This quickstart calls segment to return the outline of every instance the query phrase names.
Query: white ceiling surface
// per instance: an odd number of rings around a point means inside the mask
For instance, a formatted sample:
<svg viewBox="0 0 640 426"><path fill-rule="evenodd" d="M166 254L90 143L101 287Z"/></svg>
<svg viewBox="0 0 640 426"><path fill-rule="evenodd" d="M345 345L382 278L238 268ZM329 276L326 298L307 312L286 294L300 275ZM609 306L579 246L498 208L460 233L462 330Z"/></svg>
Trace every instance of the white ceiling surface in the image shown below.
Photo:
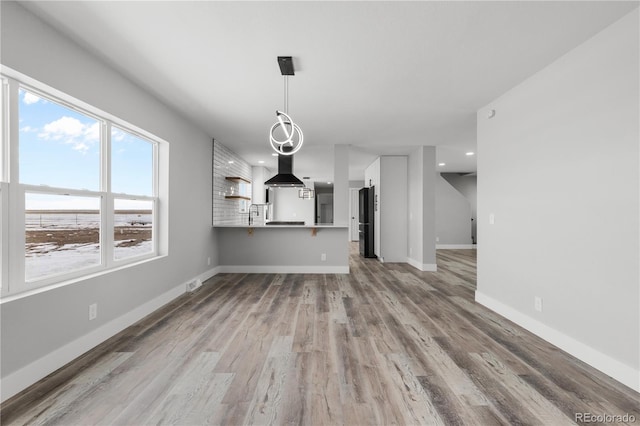
<svg viewBox="0 0 640 426"><path fill-rule="evenodd" d="M363 179L363 170L378 154L406 154L419 145L437 145L438 161L447 163L442 172L475 172L477 160L464 154L476 149L476 111L635 8L638 2L586 1L552 2L497 1L446 2L228 2L208 1L140 2L23 2L24 6L53 25L186 116L216 139L256 166L261 159L268 167L277 168L268 141L268 129L276 120L275 109L283 109L283 81L275 57L293 56L297 75L289 79L289 114L304 131L305 144L294 160L294 173L329 181L333 173L333 144L350 144L350 179Z"/></svg>

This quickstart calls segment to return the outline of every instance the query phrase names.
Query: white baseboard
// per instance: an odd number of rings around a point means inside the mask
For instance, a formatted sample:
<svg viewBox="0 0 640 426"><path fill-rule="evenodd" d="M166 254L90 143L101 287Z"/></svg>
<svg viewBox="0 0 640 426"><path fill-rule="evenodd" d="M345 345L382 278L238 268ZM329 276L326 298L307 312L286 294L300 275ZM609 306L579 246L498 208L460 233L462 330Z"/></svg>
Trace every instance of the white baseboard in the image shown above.
<svg viewBox="0 0 640 426"><path fill-rule="evenodd" d="M436 249L476 249L476 245L472 244L436 244Z"/></svg>
<svg viewBox="0 0 640 426"><path fill-rule="evenodd" d="M412 266L421 271L437 272L437 264L422 264L414 259L410 258L407 258L407 263Z"/></svg>
<svg viewBox="0 0 640 426"><path fill-rule="evenodd" d="M181 295L186 292L186 282L185 282L162 294L127 313L101 326L95 330L63 346L22 368L2 378L0 401L3 402L88 351Z"/></svg>
<svg viewBox="0 0 640 426"><path fill-rule="evenodd" d="M205 281L222 272L220 266L217 266L201 274L196 278L200 279L204 284Z"/></svg>
<svg viewBox="0 0 640 426"><path fill-rule="evenodd" d="M293 274L349 274L349 266L293 266L253 265L224 265L219 267L221 273L266 273L273 274L277 273L286 274L288 273Z"/></svg>
<svg viewBox="0 0 640 426"><path fill-rule="evenodd" d="M593 348L526 315L476 290L475 301L521 326L545 340L613 378L623 384L640 393L640 371L606 355Z"/></svg>

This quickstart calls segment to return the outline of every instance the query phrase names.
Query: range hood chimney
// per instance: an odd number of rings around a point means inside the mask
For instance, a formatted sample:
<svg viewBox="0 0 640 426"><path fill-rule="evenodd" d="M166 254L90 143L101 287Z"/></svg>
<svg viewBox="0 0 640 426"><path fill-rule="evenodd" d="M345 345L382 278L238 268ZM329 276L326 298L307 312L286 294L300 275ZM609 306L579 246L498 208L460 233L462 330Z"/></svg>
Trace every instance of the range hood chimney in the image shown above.
<svg viewBox="0 0 640 426"><path fill-rule="evenodd" d="M288 155L278 154L278 171L277 175L266 181L264 185L272 187L304 187L304 183L293 174L293 155ZM289 147L284 147L285 150L292 149Z"/></svg>

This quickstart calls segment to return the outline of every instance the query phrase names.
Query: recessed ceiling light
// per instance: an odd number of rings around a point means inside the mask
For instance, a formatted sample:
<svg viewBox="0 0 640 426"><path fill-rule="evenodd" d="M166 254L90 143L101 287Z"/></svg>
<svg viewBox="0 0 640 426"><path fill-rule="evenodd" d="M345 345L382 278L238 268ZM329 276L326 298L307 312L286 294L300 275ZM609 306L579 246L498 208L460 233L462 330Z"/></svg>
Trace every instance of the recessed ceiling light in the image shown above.
<svg viewBox="0 0 640 426"><path fill-rule="evenodd" d="M474 152L467 152L466 154L467 156L471 156L474 155Z"/></svg>
<svg viewBox="0 0 640 426"><path fill-rule="evenodd" d="M332 184L332 182L327 182L327 184Z"/></svg>
<svg viewBox="0 0 640 426"><path fill-rule="evenodd" d="M276 157L280 154L275 153L270 154L275 157Z"/></svg>
<svg viewBox="0 0 640 426"><path fill-rule="evenodd" d="M447 164L443 162L441 163L439 163L438 166L444 166Z"/></svg>
<svg viewBox="0 0 640 426"><path fill-rule="evenodd" d="M259 160L258 162L259 164L263 164L265 162L263 160Z"/></svg>
<svg viewBox="0 0 640 426"><path fill-rule="evenodd" d="M228 161L228 164L233 164L234 162L235 161L232 160Z"/></svg>

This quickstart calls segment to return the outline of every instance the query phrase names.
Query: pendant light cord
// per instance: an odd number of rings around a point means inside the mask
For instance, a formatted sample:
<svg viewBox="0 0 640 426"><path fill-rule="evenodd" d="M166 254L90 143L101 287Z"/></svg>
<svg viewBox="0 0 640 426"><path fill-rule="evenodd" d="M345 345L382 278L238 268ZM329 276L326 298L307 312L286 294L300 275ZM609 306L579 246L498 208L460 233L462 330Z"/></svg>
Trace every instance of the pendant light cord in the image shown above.
<svg viewBox="0 0 640 426"><path fill-rule="evenodd" d="M288 113L288 77L286 74L284 77L284 111L287 115Z"/></svg>

